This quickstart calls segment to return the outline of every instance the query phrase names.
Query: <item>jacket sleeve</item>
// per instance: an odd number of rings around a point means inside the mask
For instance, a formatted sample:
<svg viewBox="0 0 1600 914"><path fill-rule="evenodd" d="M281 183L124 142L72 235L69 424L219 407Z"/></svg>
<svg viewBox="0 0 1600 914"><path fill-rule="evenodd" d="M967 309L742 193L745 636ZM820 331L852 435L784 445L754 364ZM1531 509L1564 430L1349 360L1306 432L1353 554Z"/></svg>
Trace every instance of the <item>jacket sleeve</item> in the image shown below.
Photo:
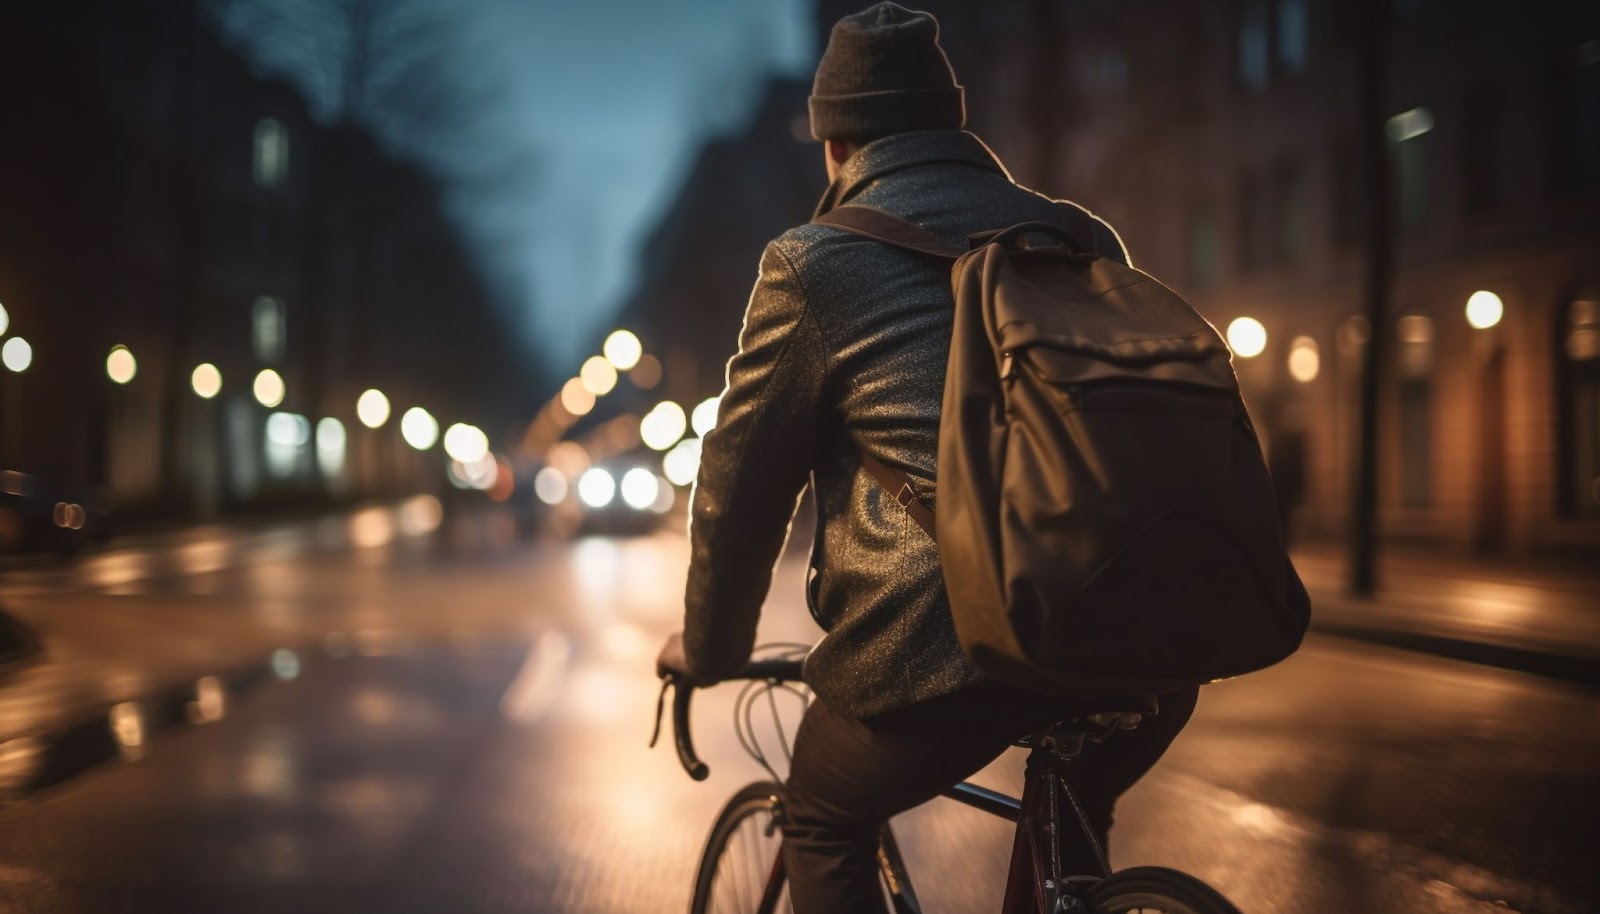
<svg viewBox="0 0 1600 914"><path fill-rule="evenodd" d="M691 557L686 590L685 649L689 669L698 679L713 681L734 675L751 655L758 617L798 499L810 474L827 354L796 271L777 242L763 254L758 281L748 305L736 355L729 361L716 427L703 438L700 468L692 496L690 528Z"/></svg>

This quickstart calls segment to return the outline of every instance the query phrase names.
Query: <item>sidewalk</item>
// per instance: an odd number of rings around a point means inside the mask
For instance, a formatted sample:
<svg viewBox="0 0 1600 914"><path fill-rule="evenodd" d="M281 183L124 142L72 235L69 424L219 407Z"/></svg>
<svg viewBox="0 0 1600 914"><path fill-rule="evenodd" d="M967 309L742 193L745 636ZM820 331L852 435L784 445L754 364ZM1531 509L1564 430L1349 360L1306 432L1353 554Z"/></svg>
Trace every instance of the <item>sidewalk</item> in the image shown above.
<svg viewBox="0 0 1600 914"><path fill-rule="evenodd" d="M1294 561L1312 598L1314 631L1451 657L1600 687L1600 569L1587 569L1573 563L1448 555L1417 548L1389 546L1379 557L1379 593L1371 600L1347 595L1346 555L1341 544L1317 544L1294 549Z"/></svg>

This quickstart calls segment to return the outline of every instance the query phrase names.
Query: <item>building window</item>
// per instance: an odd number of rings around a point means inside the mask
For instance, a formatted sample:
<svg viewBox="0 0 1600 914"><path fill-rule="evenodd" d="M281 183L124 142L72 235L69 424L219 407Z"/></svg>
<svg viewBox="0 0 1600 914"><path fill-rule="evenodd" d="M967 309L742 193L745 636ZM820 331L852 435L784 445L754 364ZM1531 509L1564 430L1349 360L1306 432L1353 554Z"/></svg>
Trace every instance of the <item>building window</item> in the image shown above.
<svg viewBox="0 0 1600 914"><path fill-rule="evenodd" d="M1434 330L1432 320L1425 316L1408 314L1397 322L1398 409L1400 456L1400 498L1402 506L1409 509L1425 509L1431 505L1431 379L1434 360Z"/></svg>
<svg viewBox="0 0 1600 914"><path fill-rule="evenodd" d="M287 173L289 157L289 147L287 131L280 122L272 118L264 118L257 123L254 134L253 174L255 182L262 187L273 188L280 186Z"/></svg>
<svg viewBox="0 0 1600 914"><path fill-rule="evenodd" d="M1428 182L1428 137L1434 126L1433 114L1427 108L1413 108L1391 117L1386 124L1386 136L1394 183L1394 205L1397 224L1402 229L1417 228L1426 221L1429 201Z"/></svg>
<svg viewBox="0 0 1600 914"><path fill-rule="evenodd" d="M252 310L252 349L259 362L271 364L282 360L286 347L286 317L283 302L271 296L261 296L255 300Z"/></svg>
<svg viewBox="0 0 1600 914"><path fill-rule="evenodd" d="M1501 96L1491 86L1481 85L1467 93L1462 132L1462 193L1463 207L1468 214L1481 214L1498 210L1508 198L1506 183L1509 173Z"/></svg>
<svg viewBox="0 0 1600 914"><path fill-rule="evenodd" d="M1344 131L1335 135L1332 142L1331 189L1333 196L1330 208L1333 220L1332 234L1336 244L1341 247L1352 245L1362 234L1362 189L1358 180L1358 159L1355 141L1349 132Z"/></svg>
<svg viewBox="0 0 1600 914"><path fill-rule="evenodd" d="M1278 0L1275 12L1276 58L1279 68L1286 73L1298 73L1304 71L1308 62L1309 40L1307 0Z"/></svg>
<svg viewBox="0 0 1600 914"><path fill-rule="evenodd" d="M1262 194L1254 177L1247 174L1239 178L1236 208L1237 261L1241 271L1248 272L1256 268L1262 260L1260 241L1263 230L1258 219Z"/></svg>
<svg viewBox="0 0 1600 914"><path fill-rule="evenodd" d="M1600 189L1600 38L1582 43L1562 63L1557 76L1556 120L1557 132L1553 148L1557 161L1558 190L1568 193L1594 192Z"/></svg>
<svg viewBox="0 0 1600 914"><path fill-rule="evenodd" d="M1600 289L1590 288L1579 294L1561 311L1557 334L1559 434L1560 485L1558 509L1560 516L1572 518L1600 518Z"/></svg>
<svg viewBox="0 0 1600 914"><path fill-rule="evenodd" d="M1272 199L1270 203L1271 222L1264 239L1268 246L1268 259L1275 264L1288 264L1296 262L1304 255L1307 243L1307 208L1301 171L1296 163L1286 160L1279 165L1274 175Z"/></svg>
<svg viewBox="0 0 1600 914"><path fill-rule="evenodd" d="M1191 210L1189 223L1189 259L1191 283L1194 287L1203 289L1211 286L1218 279L1220 249L1215 209L1211 203L1207 202L1195 205Z"/></svg>
<svg viewBox="0 0 1600 914"><path fill-rule="evenodd" d="M1237 37L1237 74L1241 86L1252 93L1265 90L1270 74L1270 40L1268 7L1265 0L1248 0L1242 12Z"/></svg>

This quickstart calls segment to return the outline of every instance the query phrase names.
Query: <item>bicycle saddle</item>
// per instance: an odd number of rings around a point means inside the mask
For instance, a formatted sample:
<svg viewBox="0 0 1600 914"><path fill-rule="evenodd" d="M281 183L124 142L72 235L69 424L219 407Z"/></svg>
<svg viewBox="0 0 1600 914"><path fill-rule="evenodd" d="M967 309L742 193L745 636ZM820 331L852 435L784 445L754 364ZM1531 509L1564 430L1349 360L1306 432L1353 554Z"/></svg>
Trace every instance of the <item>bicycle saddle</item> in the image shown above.
<svg viewBox="0 0 1600 914"><path fill-rule="evenodd" d="M1032 749L1050 745L1067 745L1080 746L1085 737L1098 742L1115 731L1135 729L1145 716L1160 713L1158 696L1150 694L1107 700L1099 700L1083 703L1083 710L1073 712L1048 728L1021 739L1014 745Z"/></svg>

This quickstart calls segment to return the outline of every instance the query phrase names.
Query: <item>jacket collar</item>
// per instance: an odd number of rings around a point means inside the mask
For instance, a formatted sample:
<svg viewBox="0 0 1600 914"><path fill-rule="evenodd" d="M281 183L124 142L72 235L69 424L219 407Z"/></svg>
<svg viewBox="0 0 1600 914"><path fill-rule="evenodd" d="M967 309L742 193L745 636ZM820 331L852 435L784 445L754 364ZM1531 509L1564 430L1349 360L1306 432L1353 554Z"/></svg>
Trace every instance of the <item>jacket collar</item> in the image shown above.
<svg viewBox="0 0 1600 914"><path fill-rule="evenodd" d="M878 139L864 146L846 161L820 201L813 217L819 216L846 202L871 182L890 173L912 167L936 163L962 164L998 173L1010 180L1010 175L985 143L973 133L962 130L929 130L900 133Z"/></svg>

